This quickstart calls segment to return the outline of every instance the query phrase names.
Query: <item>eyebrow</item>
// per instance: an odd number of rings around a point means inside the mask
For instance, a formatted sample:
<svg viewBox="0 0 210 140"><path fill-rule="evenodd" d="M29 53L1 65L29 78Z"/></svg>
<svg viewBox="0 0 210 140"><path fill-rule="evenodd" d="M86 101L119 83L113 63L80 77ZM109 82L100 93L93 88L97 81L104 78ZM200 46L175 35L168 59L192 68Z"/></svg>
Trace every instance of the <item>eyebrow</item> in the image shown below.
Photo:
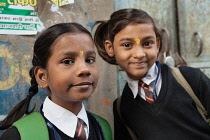
<svg viewBox="0 0 210 140"><path fill-rule="evenodd" d="M155 37L151 35L148 35L150 36L146 36L146 37L142 39L144 40L151 39L155 39Z"/></svg>
<svg viewBox="0 0 210 140"><path fill-rule="evenodd" d="M118 41L131 41L135 38L123 38Z"/></svg>
<svg viewBox="0 0 210 140"><path fill-rule="evenodd" d="M118 41L132 41L136 38L123 38ZM155 39L155 37L151 35L147 36L140 40L154 39Z"/></svg>
<svg viewBox="0 0 210 140"><path fill-rule="evenodd" d="M73 52L69 51L67 52L63 52L58 55L60 56L64 56L62 55L67 56L76 56L80 54L77 52ZM84 52L86 54L84 55L89 55L96 54L95 51L88 51Z"/></svg>
<svg viewBox="0 0 210 140"><path fill-rule="evenodd" d="M96 52L94 51L87 51L86 54L89 55L96 54Z"/></svg>

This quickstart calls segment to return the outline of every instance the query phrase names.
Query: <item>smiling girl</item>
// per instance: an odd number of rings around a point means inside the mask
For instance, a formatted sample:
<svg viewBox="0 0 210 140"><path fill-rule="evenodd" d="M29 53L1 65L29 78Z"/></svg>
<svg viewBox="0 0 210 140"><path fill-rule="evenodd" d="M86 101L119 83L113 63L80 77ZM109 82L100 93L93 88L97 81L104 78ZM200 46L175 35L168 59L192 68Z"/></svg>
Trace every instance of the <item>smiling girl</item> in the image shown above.
<svg viewBox="0 0 210 140"><path fill-rule="evenodd" d="M108 21L98 21L95 25L99 24L95 33L94 40L100 56L106 61L111 64L118 65L127 73L127 80L121 98L115 101L113 106L114 114L114 136L115 140L168 140L208 140L210 137L210 128L200 115L195 105L195 103L184 88L177 82L170 69L166 64L160 64L157 60L158 54L161 47L161 35L156 26L151 16L148 15L145 11L138 9L121 9L113 13ZM189 83L207 111L210 115L210 81L208 77L203 74L200 70L188 67L179 67L180 71Z"/></svg>
<svg viewBox="0 0 210 140"><path fill-rule="evenodd" d="M105 124L107 129L111 128L104 119L85 110L85 108L82 102L90 97L96 87L98 79L98 69L95 61L96 59L96 54L94 50L94 45L93 40L89 31L79 24L75 23L61 23L52 26L45 30L37 39L34 46L33 60L32 61L33 66L30 71L31 81L31 85L27 97L14 108L11 111L1 124L1 129L7 129L5 133L2 135L1 140L22 140L23 136L30 132L24 131L22 134L21 127L17 125L20 121L34 113L28 111L30 100L38 91L38 86L43 89L47 89L49 95L45 100L40 110L40 112L47 128L47 139L54 140L94 140L105 140L103 139L111 140L111 138L106 136L99 121L102 119ZM28 126L30 131L34 131L30 137L30 140L35 139L40 139L38 136L43 134L39 133L34 133L39 130L31 129L29 128L33 126ZM20 119L25 113L27 116ZM108 132L111 136L111 131ZM38 124L41 123L37 121ZM42 139L45 139L41 136Z"/></svg>

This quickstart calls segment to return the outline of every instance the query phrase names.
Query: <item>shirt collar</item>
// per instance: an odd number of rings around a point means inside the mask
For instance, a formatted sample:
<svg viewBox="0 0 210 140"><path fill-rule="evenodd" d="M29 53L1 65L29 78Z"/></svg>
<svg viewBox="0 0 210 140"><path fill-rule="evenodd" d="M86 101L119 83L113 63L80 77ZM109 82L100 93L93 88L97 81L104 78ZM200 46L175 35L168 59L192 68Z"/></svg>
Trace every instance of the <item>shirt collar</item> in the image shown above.
<svg viewBox="0 0 210 140"><path fill-rule="evenodd" d="M149 85L154 81L155 81L156 78L158 73L158 67L157 69L156 64L155 62L151 68L150 68L145 77L141 79L141 80L147 84L148 85ZM137 80L131 79L126 73L127 77L127 81L128 85L130 88L133 94L133 95L135 99L138 93L139 86L138 84L139 80Z"/></svg>
<svg viewBox="0 0 210 140"><path fill-rule="evenodd" d="M60 130L67 135L73 138L75 134L77 123L77 117L83 120L86 124L89 132L89 124L87 114L84 106L82 103L82 108L78 114L77 116L73 113L66 109L56 104L49 99L47 96L43 104L43 110L42 110L45 117L54 125Z"/></svg>
<svg viewBox="0 0 210 140"><path fill-rule="evenodd" d="M156 67L156 63L153 64L153 65L149 70L145 77L144 76L141 80L148 85L149 85L154 81L155 81L156 78L158 73L158 68Z"/></svg>

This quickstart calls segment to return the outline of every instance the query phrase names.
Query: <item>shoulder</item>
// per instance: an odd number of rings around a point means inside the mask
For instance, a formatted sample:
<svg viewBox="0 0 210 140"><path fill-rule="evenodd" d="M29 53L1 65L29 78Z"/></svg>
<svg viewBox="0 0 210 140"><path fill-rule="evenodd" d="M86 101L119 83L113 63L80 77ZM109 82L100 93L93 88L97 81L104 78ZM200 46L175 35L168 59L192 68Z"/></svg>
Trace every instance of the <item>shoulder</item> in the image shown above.
<svg viewBox="0 0 210 140"><path fill-rule="evenodd" d="M1 135L0 140L20 140L20 135L16 127L12 127L8 129L2 134L2 137Z"/></svg>
<svg viewBox="0 0 210 140"><path fill-rule="evenodd" d="M102 117L93 113L87 111L88 118L94 122L97 121L97 124L98 122L101 126L104 125L109 125L108 121Z"/></svg>
<svg viewBox="0 0 210 140"><path fill-rule="evenodd" d="M198 68L194 68L185 66L183 66L179 67L179 68L184 77L186 77L192 80L196 80L194 79L198 80L202 80L203 82L203 80L208 81L210 81L208 77Z"/></svg>
<svg viewBox="0 0 210 140"><path fill-rule="evenodd" d="M22 138L22 134L29 134L25 136L28 136L35 132L33 131L36 130L37 132L37 126L43 125L40 122L40 118L44 120L42 116L42 115L37 112L34 112L30 114L25 116L26 117L23 117L17 121L13 123L12 127L6 130L3 134L0 140L19 140L20 138L20 134ZM43 129L38 129L42 132ZM45 122L44 123L46 126Z"/></svg>
<svg viewBox="0 0 210 140"><path fill-rule="evenodd" d="M191 81L192 77L194 80L196 76L198 78L201 76L205 74L200 70L201 69L185 66L181 66L179 67L178 67L183 76L188 79L188 77ZM162 73L165 73L166 71L170 71L170 67L169 66L165 64L161 64L161 69Z"/></svg>
<svg viewBox="0 0 210 140"><path fill-rule="evenodd" d="M14 123L13 124L14 127L16 127L21 136L21 138L24 137L26 139L33 137L35 139L41 139L39 138L45 139L49 139L49 134L47 126L44 118L40 113L36 112L33 112L28 115L27 115Z"/></svg>
<svg viewBox="0 0 210 140"><path fill-rule="evenodd" d="M89 120L90 120L93 125L95 129L97 129L101 136L105 138L105 140L112 140L112 133L111 128L107 120L100 116L90 112L87 112Z"/></svg>
<svg viewBox="0 0 210 140"><path fill-rule="evenodd" d="M187 66L179 66L181 67L177 67L179 68L181 72L189 72L189 71L193 72L197 71L196 72L200 71L201 73L200 69ZM170 69L170 67L166 64L161 64L161 69L166 70L166 69Z"/></svg>
<svg viewBox="0 0 210 140"><path fill-rule="evenodd" d="M184 77L185 77L188 82L192 81L196 82L197 79L197 82L201 80L207 79L205 80L209 79L207 77L200 69L191 67L184 66L180 66L182 67L179 67L180 71Z"/></svg>
<svg viewBox="0 0 210 140"><path fill-rule="evenodd" d="M181 66L179 67L180 71L184 74L185 73L190 73L191 74L195 72L198 73L202 73L200 69L186 66Z"/></svg>
<svg viewBox="0 0 210 140"><path fill-rule="evenodd" d="M181 73L189 84L197 96L198 97L202 97L201 95L205 93L206 91L210 91L210 80L200 69L186 66L182 66L180 67L179 68L179 69Z"/></svg>

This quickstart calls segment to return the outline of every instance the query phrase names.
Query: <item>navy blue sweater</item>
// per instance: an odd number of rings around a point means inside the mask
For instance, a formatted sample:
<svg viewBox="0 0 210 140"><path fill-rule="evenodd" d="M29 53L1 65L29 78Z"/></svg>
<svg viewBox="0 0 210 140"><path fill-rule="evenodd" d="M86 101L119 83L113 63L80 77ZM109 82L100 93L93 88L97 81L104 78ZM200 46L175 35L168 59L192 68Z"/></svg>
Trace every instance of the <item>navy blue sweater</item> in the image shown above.
<svg viewBox="0 0 210 140"><path fill-rule="evenodd" d="M201 117L199 113L196 108L194 101L181 85L176 81L167 65L161 65L162 84L160 92L158 97L153 104L150 104L143 99L138 95L136 99L133 98L133 94L127 83L122 94L121 105L121 112L123 120L133 131L136 135L139 140L210 140L210 127ZM181 67L180 70L183 75L189 83L199 99L207 110L208 114L210 114L210 81L200 70L192 68L186 67ZM131 138L125 126L124 126L117 113L116 106L116 100L114 103L114 134L115 140L131 140Z"/></svg>

